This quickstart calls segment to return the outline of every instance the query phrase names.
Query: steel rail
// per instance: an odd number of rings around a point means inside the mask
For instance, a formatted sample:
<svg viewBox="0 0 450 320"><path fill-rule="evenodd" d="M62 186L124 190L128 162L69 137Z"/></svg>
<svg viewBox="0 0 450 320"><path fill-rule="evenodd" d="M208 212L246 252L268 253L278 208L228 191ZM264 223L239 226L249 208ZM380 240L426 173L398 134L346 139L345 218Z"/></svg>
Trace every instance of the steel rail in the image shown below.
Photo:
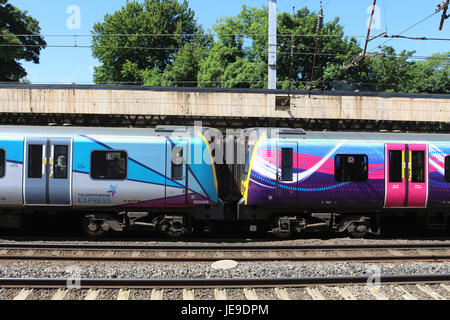
<svg viewBox="0 0 450 320"><path fill-rule="evenodd" d="M414 247L391 249L380 248L336 249L332 250L328 249L306 250L283 247L282 250L266 246L257 249L246 246L240 247L240 249L224 247L212 249L205 249L201 246L197 247L193 251L191 247L180 249L167 249L160 247L154 250L147 250L135 251L130 256L129 249L82 249L77 246L72 248L57 250L53 247L44 248L38 247L33 249L27 248L8 248L0 251L0 260L48 261L102 261L119 262L123 261L132 262L207 262L226 259L230 259L238 261L265 261L332 262L342 261L359 262L428 261L450 261L450 248L433 248L427 247L425 251L413 252L424 247Z"/></svg>
<svg viewBox="0 0 450 320"><path fill-rule="evenodd" d="M261 288L266 287L301 287L313 285L356 285L367 284L373 282L373 276L340 276L338 277L310 277L288 278L255 278L233 279L216 278L204 279L116 279L97 278L80 279L79 284L79 288L95 288L99 289L114 288L140 289L159 288L240 288L257 287ZM19 288L23 287L32 288L61 288L73 284L71 280L60 278L0 278L0 288ZM417 275L383 275L378 278L380 284L406 284L429 283L444 283L450 281L450 274L419 274Z"/></svg>
<svg viewBox="0 0 450 320"><path fill-rule="evenodd" d="M210 262L227 259L242 262L267 261L309 262L367 262L378 263L401 262L437 262L450 261L450 254L448 255L411 255L405 256L387 255L379 256L375 255L371 256L311 256L299 257L295 256L281 257L272 256L266 257L225 256L217 257L212 256L202 257L193 257L181 255L172 257L162 257L122 256L84 256L68 255L64 256L44 255L40 256L26 255L0 255L0 261L22 260L31 261L75 261L108 262L171 262L175 263L192 262Z"/></svg>
<svg viewBox="0 0 450 320"><path fill-rule="evenodd" d="M329 250L378 249L450 249L450 242L445 243L403 244L367 244L335 245L246 245L209 245L192 245L188 244L184 245L163 245L157 244L153 245L139 244L81 244L59 243L55 244L43 243L0 243L0 249L19 249L23 248L32 249L52 249L105 250L191 250L218 250L216 251L225 250Z"/></svg>

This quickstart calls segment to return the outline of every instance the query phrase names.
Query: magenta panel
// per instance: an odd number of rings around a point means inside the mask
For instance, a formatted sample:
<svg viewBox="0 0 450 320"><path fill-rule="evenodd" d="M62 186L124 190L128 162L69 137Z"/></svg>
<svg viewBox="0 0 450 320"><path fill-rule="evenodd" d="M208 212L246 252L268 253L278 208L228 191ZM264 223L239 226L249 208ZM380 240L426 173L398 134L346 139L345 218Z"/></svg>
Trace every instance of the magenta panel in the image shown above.
<svg viewBox="0 0 450 320"><path fill-rule="evenodd" d="M405 203L406 191L406 180L404 172L405 168L405 144L386 144L385 151L385 166L386 170L385 191L385 207L404 207ZM402 151L402 168L401 181L391 182L390 181L392 177L390 177L390 151Z"/></svg>
<svg viewBox="0 0 450 320"><path fill-rule="evenodd" d="M408 191L408 200L407 207L426 207L428 190L428 159L427 144L410 144L408 147L409 151L409 155L408 160L409 164ZM415 151L419 151L423 152L423 159L416 160L416 166L419 168L415 171L423 171L418 175L424 177L418 181L414 181L414 179L417 174L418 173L414 174L412 154Z"/></svg>

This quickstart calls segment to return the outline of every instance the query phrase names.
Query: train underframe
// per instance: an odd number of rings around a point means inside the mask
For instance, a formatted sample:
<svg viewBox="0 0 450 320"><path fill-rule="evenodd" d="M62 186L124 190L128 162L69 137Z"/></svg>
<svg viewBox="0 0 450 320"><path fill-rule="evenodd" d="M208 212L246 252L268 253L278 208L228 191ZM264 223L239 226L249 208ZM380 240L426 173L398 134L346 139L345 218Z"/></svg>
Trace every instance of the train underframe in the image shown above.
<svg viewBox="0 0 450 320"><path fill-rule="evenodd" d="M133 230L156 232L175 238L192 233L195 229L203 233L213 231L217 225L221 225L225 222L232 226L236 226L233 230L248 233L264 233L281 238L286 238L298 235L322 232L328 232L344 234L357 238L380 235L380 230L386 226L393 228L400 227L408 223L430 230L448 230L449 226L448 212L424 210L415 211L407 210L394 210L358 211L347 209L332 212L300 210L290 207L276 207L238 206L237 215L233 217L225 215L222 206L191 209L187 210L182 208L168 211L163 209L148 211L113 211L109 210L79 211L71 212L82 216L81 227L85 234L91 237L100 237L110 231L117 232ZM0 211L0 228L21 228L23 216L33 216L38 219L40 212L30 209L13 208ZM52 208L54 215L71 214L70 212L61 212ZM385 218L397 219L395 223L383 223ZM41 212L46 208L40 208Z"/></svg>
<svg viewBox="0 0 450 320"><path fill-rule="evenodd" d="M360 238L368 236L379 236L382 228L388 227L394 231L396 227L401 230L403 226L409 225L416 226L418 230L425 231L449 230L450 225L448 217L450 215L450 211L436 211L428 209L390 209L368 210L357 210L349 208L343 208L331 211L326 210L300 210L295 207L279 207L247 206L240 205L238 208L238 214L239 220L246 222L247 231L253 232L257 232L259 228L266 228L267 233L272 234L277 237L284 238L306 233L321 232L329 232L345 234L355 238Z"/></svg>

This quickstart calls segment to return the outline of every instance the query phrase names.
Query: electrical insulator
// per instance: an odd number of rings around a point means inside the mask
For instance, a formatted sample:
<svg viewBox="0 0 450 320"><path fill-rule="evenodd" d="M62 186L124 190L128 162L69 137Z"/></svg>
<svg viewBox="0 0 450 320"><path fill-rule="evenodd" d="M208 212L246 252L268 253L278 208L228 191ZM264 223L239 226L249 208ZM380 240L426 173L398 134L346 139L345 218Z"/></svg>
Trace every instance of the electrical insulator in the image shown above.
<svg viewBox="0 0 450 320"><path fill-rule="evenodd" d="M317 28L317 32L318 34L321 30L323 26L323 21L324 17L321 13L320 15L319 13L316 27Z"/></svg>

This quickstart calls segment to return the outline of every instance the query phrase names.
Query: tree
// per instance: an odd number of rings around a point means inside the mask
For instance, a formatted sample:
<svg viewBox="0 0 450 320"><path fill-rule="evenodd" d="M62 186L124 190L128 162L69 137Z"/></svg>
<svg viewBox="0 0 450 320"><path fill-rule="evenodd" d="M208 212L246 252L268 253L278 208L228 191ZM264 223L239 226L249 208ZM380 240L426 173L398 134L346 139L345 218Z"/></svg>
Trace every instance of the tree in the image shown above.
<svg viewBox="0 0 450 320"><path fill-rule="evenodd" d="M243 6L241 12L235 17L222 18L214 28L218 36L218 40L214 45L208 56L202 63L198 77L199 85L210 86L253 87L263 88L267 86L267 62L268 58L267 49L268 10L265 5L260 9ZM294 18L291 14L280 13L277 20L278 40L277 81L278 87L285 88L290 87L291 65L292 61L292 88L306 88L311 77L313 56L315 41L317 14L311 12L305 7L295 13ZM327 24L322 28L319 54L315 73L317 79L322 77L324 67L328 64L341 64L347 59L361 51L354 38L349 40L344 38L343 27L338 24L339 18ZM291 59L291 48L295 43L295 48ZM234 78L238 75L240 76L239 82ZM242 72L249 78L244 79Z"/></svg>
<svg viewBox="0 0 450 320"><path fill-rule="evenodd" d="M409 59L416 52L403 50L398 56L396 53L394 48L390 47L385 47L382 49L383 55L370 58L369 65L368 83L371 83L375 91L409 92L411 86L410 82L414 71L414 62Z"/></svg>
<svg viewBox="0 0 450 320"><path fill-rule="evenodd" d="M435 54L422 61L415 61L411 59L415 51L403 51L398 55L393 47L383 47L381 54L367 57L365 61L361 61L354 63L352 67L347 68L343 65L328 65L324 73L325 81L331 82L336 80L348 83L350 88L355 89L377 91L399 92L410 93L449 93L450 89L450 71L449 52L441 54Z"/></svg>
<svg viewBox="0 0 450 320"><path fill-rule="evenodd" d="M144 85L159 86L175 86L198 87L197 76L200 66L200 61L205 57L205 48L198 44L186 43L177 53L173 61L169 64L168 64L163 72L157 67L146 71L143 73L144 81Z"/></svg>
<svg viewBox="0 0 450 320"><path fill-rule="evenodd" d="M174 61L177 52L183 48L187 49L186 45L198 42L202 45L206 43L202 28L195 20L194 13L188 6L187 0L180 3L176 0L145 0L141 3L134 1L130 1L118 11L110 15L106 15L103 22L94 25L93 50L93 56L101 61L102 65L94 69L94 81L98 83L115 83L120 82L143 83L145 78L147 83L154 80L147 78L152 75L157 75L165 71L166 67Z"/></svg>
<svg viewBox="0 0 450 320"><path fill-rule="evenodd" d="M423 61L416 61L413 76L410 81L411 85L410 92L420 92L450 94L450 52L446 52L442 54L434 54L430 57L428 57Z"/></svg>
<svg viewBox="0 0 450 320"><path fill-rule="evenodd" d="M18 81L22 80L26 77L27 73L20 63L20 60L30 61L34 63L38 64L40 51L45 48L46 42L39 36L40 32L39 22L27 14L27 11L23 11L7 3L9 0L0 0L0 46L2 47L0 51L0 81Z"/></svg>

